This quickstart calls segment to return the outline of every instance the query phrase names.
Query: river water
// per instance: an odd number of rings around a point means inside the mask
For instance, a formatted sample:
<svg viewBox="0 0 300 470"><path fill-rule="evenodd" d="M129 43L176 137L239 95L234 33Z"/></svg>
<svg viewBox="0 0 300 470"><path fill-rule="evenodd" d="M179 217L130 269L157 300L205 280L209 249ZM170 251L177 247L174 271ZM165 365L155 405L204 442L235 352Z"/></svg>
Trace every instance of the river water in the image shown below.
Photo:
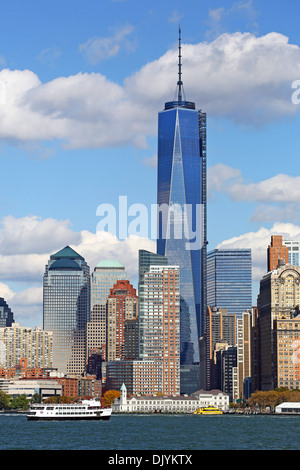
<svg viewBox="0 0 300 470"><path fill-rule="evenodd" d="M24 414L10 414L0 413L0 450L94 450L123 451L134 450L163 451L167 450L178 452L182 451L227 450L300 450L300 416L248 415L231 415L209 416L185 415L113 415L109 421L43 422L29 422Z"/></svg>

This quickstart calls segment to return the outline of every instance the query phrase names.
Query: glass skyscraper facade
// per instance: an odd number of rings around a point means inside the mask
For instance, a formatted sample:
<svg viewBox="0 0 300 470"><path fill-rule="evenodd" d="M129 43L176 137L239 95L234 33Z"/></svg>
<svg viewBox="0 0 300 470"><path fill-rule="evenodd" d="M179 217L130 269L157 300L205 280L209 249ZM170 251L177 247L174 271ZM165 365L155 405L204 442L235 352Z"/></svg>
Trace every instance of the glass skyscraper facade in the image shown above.
<svg viewBox="0 0 300 470"><path fill-rule="evenodd" d="M283 243L288 249L288 263L292 265L299 266L300 266L300 260L299 256L300 248L300 243L299 241L289 240L284 240Z"/></svg>
<svg viewBox="0 0 300 470"><path fill-rule="evenodd" d="M125 268L119 260L101 260L95 267L91 277L91 311L90 320L87 326L87 343L88 355L93 350L101 350L103 360L106 360L106 331L107 327L106 316L106 302L111 290L118 281L127 279Z"/></svg>
<svg viewBox="0 0 300 470"><path fill-rule="evenodd" d="M252 274L251 249L216 249L209 252L207 256L207 303L210 307L214 307L222 309L227 309L228 314L236 314L237 318L242 316L244 311L252 308Z"/></svg>
<svg viewBox="0 0 300 470"><path fill-rule="evenodd" d="M53 335L53 367L58 369L60 373L78 375L84 371L86 360L86 334L87 322L90 316L90 277L89 268L83 257L68 246L51 256L45 269L43 288L43 329L47 331L52 331Z"/></svg>
<svg viewBox="0 0 300 470"><path fill-rule="evenodd" d="M166 257L169 265L178 265L180 269L180 293L181 297L180 316L180 355L182 375L181 393L187 393L194 392L199 384L196 378L187 377L193 374L192 367L199 363L199 337L203 334L206 308L205 287L206 255L206 115L195 108L195 103L183 100L183 88L181 78L181 44L179 40L179 69L178 94L177 101L165 103L165 109L158 114L158 170L157 193L158 217L157 253Z"/></svg>
<svg viewBox="0 0 300 470"><path fill-rule="evenodd" d="M11 327L14 322L14 320L13 313L4 299L5 298L0 297L0 327Z"/></svg>

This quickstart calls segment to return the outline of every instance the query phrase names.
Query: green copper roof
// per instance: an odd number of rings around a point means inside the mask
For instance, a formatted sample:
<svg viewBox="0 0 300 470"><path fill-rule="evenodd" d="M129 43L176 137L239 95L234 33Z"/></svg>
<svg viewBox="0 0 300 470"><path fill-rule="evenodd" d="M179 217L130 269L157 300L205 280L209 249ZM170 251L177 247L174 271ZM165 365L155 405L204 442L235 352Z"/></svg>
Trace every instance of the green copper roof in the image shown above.
<svg viewBox="0 0 300 470"><path fill-rule="evenodd" d="M69 259L79 259L83 260L84 258L78 254L78 253L68 246L66 246L66 247L54 254L50 256L50 259L71 258Z"/></svg>
<svg viewBox="0 0 300 470"><path fill-rule="evenodd" d="M96 267L105 268L124 268L124 266L117 260L103 260L99 262Z"/></svg>
<svg viewBox="0 0 300 470"><path fill-rule="evenodd" d="M72 271L81 269L77 262L72 259L68 258L61 258L54 261L54 263L50 266L49 270L70 270Z"/></svg>

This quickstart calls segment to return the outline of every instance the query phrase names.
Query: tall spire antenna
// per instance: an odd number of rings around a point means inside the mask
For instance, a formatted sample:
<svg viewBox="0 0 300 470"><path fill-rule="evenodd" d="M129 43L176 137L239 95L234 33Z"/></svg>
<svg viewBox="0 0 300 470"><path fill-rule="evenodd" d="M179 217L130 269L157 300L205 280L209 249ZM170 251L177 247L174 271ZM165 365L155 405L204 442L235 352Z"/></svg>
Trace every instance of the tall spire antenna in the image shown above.
<svg viewBox="0 0 300 470"><path fill-rule="evenodd" d="M181 28L179 24L179 44L178 48L179 54L178 53L179 61L178 65L179 69L178 74L179 75L179 79L177 83L178 87L178 102L181 102L182 100L182 84L183 86L182 77L182 73L181 69L182 67L181 58L182 60L181 51Z"/></svg>

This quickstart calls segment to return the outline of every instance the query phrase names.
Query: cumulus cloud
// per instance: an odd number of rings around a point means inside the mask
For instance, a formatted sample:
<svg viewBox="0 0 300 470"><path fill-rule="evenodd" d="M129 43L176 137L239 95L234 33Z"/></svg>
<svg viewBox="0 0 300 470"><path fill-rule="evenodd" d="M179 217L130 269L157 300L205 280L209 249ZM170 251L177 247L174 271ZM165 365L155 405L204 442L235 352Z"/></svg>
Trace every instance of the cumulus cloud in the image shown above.
<svg viewBox="0 0 300 470"><path fill-rule="evenodd" d="M151 157L146 158L143 160L143 164L146 166L153 168L157 168L157 156L156 154Z"/></svg>
<svg viewBox="0 0 300 470"><path fill-rule="evenodd" d="M265 180L250 183L245 181L240 170L223 164L216 164L208 169L208 197L213 200L217 192L225 194L233 201L238 202L250 202L260 204L255 209L250 220L256 222L261 221L265 222L284 221L300 221L299 201L300 199L300 177L283 174L279 174L271 177Z"/></svg>
<svg viewBox="0 0 300 470"><path fill-rule="evenodd" d="M117 55L120 51L123 46L128 50L133 48L133 43L127 37L132 33L133 29L132 25L127 25L118 28L115 30L113 35L106 37L98 37L90 38L86 43L79 45L79 51L87 57L88 61L94 64L98 63L103 60Z"/></svg>
<svg viewBox="0 0 300 470"><path fill-rule="evenodd" d="M33 71L4 69L0 71L1 102L5 104L0 109L0 139L27 141L58 140L64 145L73 148L114 146L125 145L145 146L147 137L156 133L157 110L162 109L164 102L173 99L176 86L178 52L175 47L156 60L147 64L134 74L125 78L122 85L113 82L100 73L80 73L65 77L59 77L43 84ZM258 37L249 33L223 34L212 41L195 44L183 44L183 76L187 99L192 100L212 117L226 117L241 124L262 125L287 116L293 116L300 108L291 102L292 82L300 78L300 47L290 43L286 36L274 32Z"/></svg>
<svg viewBox="0 0 300 470"><path fill-rule="evenodd" d="M115 235L104 231L93 233L88 231L74 232L70 227L68 221L59 221L52 219L42 219L35 216L31 216L17 219L11 216L4 218L0 227L0 296L5 298L15 315L15 321L26 326L40 325L42 320L42 287L44 270L50 255L69 245L76 251L85 258L92 272L97 263L103 259L118 259L125 267L129 279L137 288L138 268L138 249L145 249L155 251L155 241L136 236L130 236L123 240L119 240ZM16 293L15 284L27 286Z"/></svg>
<svg viewBox="0 0 300 470"><path fill-rule="evenodd" d="M184 16L184 15L176 10L173 10L168 20L169 23L173 23L176 24L180 23L180 22Z"/></svg>
<svg viewBox="0 0 300 470"><path fill-rule="evenodd" d="M0 297L3 297L13 312L15 322L21 324L21 326L42 326L43 291L42 287L31 287L18 292L16 292L10 288L7 284L0 282Z"/></svg>
<svg viewBox="0 0 300 470"><path fill-rule="evenodd" d="M222 163L219 163L207 169L207 182L208 196L213 197L215 192L226 192L231 184L233 183L237 184L238 182L242 181L242 177L240 169L233 168L229 166Z"/></svg>
<svg viewBox="0 0 300 470"><path fill-rule="evenodd" d="M256 11L253 5L253 0L248 0L244 1L243 0L233 3L227 10L223 7L219 7L213 10L209 10L209 18L207 22L209 27L208 31L206 33L206 37L215 37L225 31L228 31L229 26L228 22L232 21L236 15L239 19L239 21L244 20L245 24L245 28L249 31L256 31L258 26L256 17L257 17Z"/></svg>
<svg viewBox="0 0 300 470"><path fill-rule="evenodd" d="M0 283L0 297L4 298L6 301L11 299L14 295L14 294L13 290L8 287L5 283L1 282Z"/></svg>
<svg viewBox="0 0 300 470"><path fill-rule="evenodd" d="M80 238L80 234L74 232L71 228L68 220L59 221L52 218L43 219L33 215L19 218L9 215L2 219L0 227L0 252L5 255L34 253L38 254L42 254L60 245L71 243L77 243Z"/></svg>
<svg viewBox="0 0 300 470"><path fill-rule="evenodd" d="M300 241L300 226L289 223L276 223L270 228L262 227L256 231L245 233L236 237L231 238L218 244L217 248L227 248L231 249L240 248L250 248L252 251L252 272L253 280L259 281L266 272L267 268L267 248L271 240L271 235L282 235L284 240L293 240Z"/></svg>
<svg viewBox="0 0 300 470"><path fill-rule="evenodd" d="M284 174L279 174L260 182L247 184L243 182L238 182L231 185L227 188L227 192L233 200L243 200L259 202L264 202L268 201L273 202L298 202L300 199L300 176L291 176Z"/></svg>
<svg viewBox="0 0 300 470"><path fill-rule="evenodd" d="M91 269L102 259L119 259L125 266L130 276L137 277L137 270L138 250L142 248L154 250L156 243L152 240L136 236L130 236L124 240L120 240L114 235L105 231L98 231L94 233L84 230L80 232L74 232L68 225L69 221L56 221L52 219L42 219L33 216L17 219L10 216L5 218L0 231L0 280L24 282L40 282L50 255L68 245L84 256ZM12 220L12 224L7 223L8 219ZM12 240L8 239L11 233Z"/></svg>
<svg viewBox="0 0 300 470"><path fill-rule="evenodd" d="M300 222L300 212L299 203L295 203L281 204L277 205L269 204L259 204L255 209L250 219L251 222L256 222L271 223L275 221L275 220L283 222Z"/></svg>

